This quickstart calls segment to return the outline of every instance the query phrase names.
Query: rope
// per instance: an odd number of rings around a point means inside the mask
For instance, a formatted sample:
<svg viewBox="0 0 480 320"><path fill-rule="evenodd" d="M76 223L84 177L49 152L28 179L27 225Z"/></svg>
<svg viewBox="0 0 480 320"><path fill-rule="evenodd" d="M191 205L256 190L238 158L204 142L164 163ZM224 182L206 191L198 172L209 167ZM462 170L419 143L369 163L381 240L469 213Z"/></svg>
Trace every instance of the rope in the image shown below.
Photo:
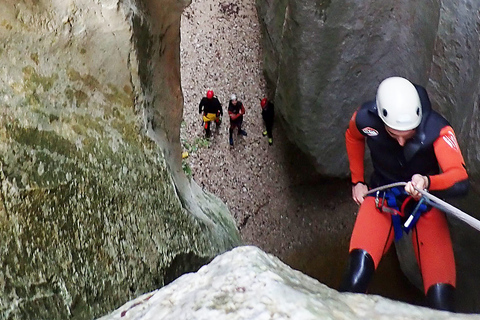
<svg viewBox="0 0 480 320"><path fill-rule="evenodd" d="M425 190L421 190L414 187L426 200L427 204L435 207L442 211L447 213L466 223L478 231L480 231L480 221L476 219L455 207L442 200ZM368 191L365 195L366 196L373 193L387 189L399 186L404 186L408 183L404 182L398 182L396 183L388 184Z"/></svg>
<svg viewBox="0 0 480 320"><path fill-rule="evenodd" d="M370 194L372 194L378 191L380 191L388 189L399 186L404 186L408 183L404 182L395 182L397 183L393 183L385 185L369 190L365 195L366 196Z"/></svg>
<svg viewBox="0 0 480 320"><path fill-rule="evenodd" d="M419 190L414 188L419 192L427 199L427 203L443 211L452 215L462 221L466 223L478 231L480 231L480 221L460 210L455 207L423 190Z"/></svg>

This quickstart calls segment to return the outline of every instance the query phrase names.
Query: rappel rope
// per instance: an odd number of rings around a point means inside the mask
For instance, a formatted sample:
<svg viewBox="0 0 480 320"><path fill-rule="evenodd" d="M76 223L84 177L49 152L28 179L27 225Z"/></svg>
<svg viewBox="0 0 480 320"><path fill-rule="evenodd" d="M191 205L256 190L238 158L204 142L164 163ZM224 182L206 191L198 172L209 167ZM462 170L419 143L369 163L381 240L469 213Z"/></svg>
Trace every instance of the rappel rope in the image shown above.
<svg viewBox="0 0 480 320"><path fill-rule="evenodd" d="M415 186L414 189L420 193L424 198L426 203L436 208L449 214L466 223L475 229L480 231L480 221L453 206L446 202L431 194L427 191L418 189ZM404 182L398 182L396 183L388 184L368 191L365 196L384 190L395 187L404 186L408 183Z"/></svg>

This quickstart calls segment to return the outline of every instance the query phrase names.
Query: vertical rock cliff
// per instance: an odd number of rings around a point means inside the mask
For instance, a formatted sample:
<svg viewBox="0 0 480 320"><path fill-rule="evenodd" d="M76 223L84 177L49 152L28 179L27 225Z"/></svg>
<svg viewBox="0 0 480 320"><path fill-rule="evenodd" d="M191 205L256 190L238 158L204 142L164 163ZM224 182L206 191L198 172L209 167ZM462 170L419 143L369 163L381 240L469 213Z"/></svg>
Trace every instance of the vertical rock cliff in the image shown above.
<svg viewBox="0 0 480 320"><path fill-rule="evenodd" d="M480 117L479 111L480 81L478 75L480 71L480 3L474 1L462 0L455 3L443 0L440 10L440 19L427 89L431 92L432 102L436 108L450 120L455 130L470 174L473 178L476 186L480 180L480 142L480 133L479 129Z"/></svg>
<svg viewBox="0 0 480 320"><path fill-rule="evenodd" d="M0 314L7 319L49 319L90 318L103 314L139 294L159 287L185 272L194 270L213 257L239 243L239 235L226 207L214 197L203 193L181 171L179 132L182 108L179 68L179 16L187 3L179 1L119 1L55 0L17 1L5 0L0 5L0 82L0 175L1 191L0 214Z"/></svg>
<svg viewBox="0 0 480 320"><path fill-rule="evenodd" d="M379 82L388 76L399 75L426 86L431 95L435 108L447 116L456 129L472 174L478 179L478 139L477 119L479 81L475 71L479 69L479 16L480 4L467 0L452 4L447 1L431 0L422 2L408 1L320 1L309 0L305 1L256 1L263 30L265 73L271 96L275 101L293 141L307 154L313 158L320 173L335 176L344 176L348 173L346 155L343 145L343 134L351 114L364 101L373 99Z"/></svg>

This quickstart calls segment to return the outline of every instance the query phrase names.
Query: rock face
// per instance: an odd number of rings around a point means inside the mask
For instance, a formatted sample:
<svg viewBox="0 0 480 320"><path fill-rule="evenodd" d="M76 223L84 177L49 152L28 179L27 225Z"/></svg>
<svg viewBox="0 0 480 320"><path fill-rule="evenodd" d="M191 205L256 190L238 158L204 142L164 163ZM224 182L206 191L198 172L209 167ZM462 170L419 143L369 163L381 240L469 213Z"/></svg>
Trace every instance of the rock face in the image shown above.
<svg viewBox="0 0 480 320"><path fill-rule="evenodd" d="M318 1L314 0L296 1L258 1L257 6L263 34L263 49L265 74L270 97L274 99L289 136L306 154L310 155L319 173L342 177L349 175L344 139L344 134L351 114L363 102L374 98L376 89L381 80L392 75L404 76L426 87L430 95L434 108L446 116L454 127L467 165L473 188L468 198L454 203L461 209L478 218L478 188L480 163L479 102L480 81L478 75L480 67L480 2L467 0L452 2L435 0L417 1L372 0L368 1ZM480 307L479 296L480 274L475 267L478 263L477 254L480 244L477 231L452 219L451 230L457 264L457 282L458 300L464 310L478 311Z"/></svg>
<svg viewBox="0 0 480 320"><path fill-rule="evenodd" d="M312 157L320 173L335 176L347 176L348 168L343 136L351 114L362 102L373 99L379 82L385 78L394 75L404 76L428 88L435 108L447 116L455 128L471 174L478 179L479 161L478 107L479 79L475 76L480 67L479 60L479 2L464 0L453 3L438 0L416 1L373 0L369 1L256 1L263 30L265 73L271 96L275 101L292 139L304 152Z"/></svg>
<svg viewBox="0 0 480 320"><path fill-rule="evenodd" d="M0 176L1 190L0 213L0 314L7 319L45 319L90 318L104 314L133 297L161 286L185 272L195 270L217 254L231 248L240 242L236 227L225 206L213 196L204 193L183 174L181 167L179 136L182 113L182 99L179 76L179 19L186 2L170 0L154 1L120 1L54 0L21 1L6 0L0 3L1 70L0 97Z"/></svg>
<svg viewBox="0 0 480 320"><path fill-rule="evenodd" d="M480 81L478 75L480 71L480 3L475 1L461 0L454 4L443 0L440 10L440 18L428 85L427 89L432 93L432 102L450 120L456 131L469 172L474 179L475 185L478 185L480 169L480 133L479 129L480 117L479 111Z"/></svg>
<svg viewBox="0 0 480 320"><path fill-rule="evenodd" d="M398 302L372 295L342 294L297 271L290 268L278 259L261 251L257 248L245 246L236 248L214 259L210 264L203 267L197 272L184 275L162 289L144 295L127 303L112 313L99 319L104 320L122 319L129 320L177 320L216 319L228 320L239 319L296 319L300 320L315 319L388 319L392 320L409 319L478 319L477 315L469 315L448 313Z"/></svg>

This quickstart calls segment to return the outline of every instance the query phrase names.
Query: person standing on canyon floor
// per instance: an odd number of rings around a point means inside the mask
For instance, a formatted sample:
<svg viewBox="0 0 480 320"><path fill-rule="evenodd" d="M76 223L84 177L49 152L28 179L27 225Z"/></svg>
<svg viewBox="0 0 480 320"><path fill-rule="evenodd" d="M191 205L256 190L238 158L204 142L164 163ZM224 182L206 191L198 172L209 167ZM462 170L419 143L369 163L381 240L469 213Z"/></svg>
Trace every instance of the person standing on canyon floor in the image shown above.
<svg viewBox="0 0 480 320"><path fill-rule="evenodd" d="M264 99L261 99L260 103L262 110L261 112L263 121L264 121L265 129L262 134L264 135L262 136L268 136L268 141L269 145L273 145L273 134L274 112L274 104L266 98L262 98Z"/></svg>
<svg viewBox="0 0 480 320"><path fill-rule="evenodd" d="M199 104L199 114L203 114L202 118L205 131L205 137L208 138L211 136L211 122L215 122L217 127L221 125L221 118L223 115L223 111L222 106L217 97L214 96L214 92L212 90L208 90L206 96L202 98Z"/></svg>
<svg viewBox="0 0 480 320"><path fill-rule="evenodd" d="M242 102L237 100L236 94L232 94L229 103L228 112L230 119L229 138L229 142L232 147L233 145L233 132L236 127L238 130L238 135L247 136L247 132L244 130L242 130L243 118L244 113L245 115L245 110L244 106Z"/></svg>
<svg viewBox="0 0 480 320"><path fill-rule="evenodd" d="M421 194L417 189L448 196L466 195L469 185L465 163L452 128L446 119L432 109L428 95L424 88L400 77L390 77L381 82L377 91L376 100L364 103L353 115L345 135L347 152L350 165L353 199L360 206L350 241L349 257L347 266L339 290L349 292L366 293L371 279L382 257L397 237L407 236L401 228L420 200ZM436 309L453 311L456 280L455 262L449 230L444 212L430 206L425 206L418 220L410 231L416 258L419 266L428 306ZM406 186L385 194L379 199L378 194L365 196L369 189L364 178L364 155L366 142L368 145L374 170L370 180L370 187L374 188L397 182L406 182Z"/></svg>

